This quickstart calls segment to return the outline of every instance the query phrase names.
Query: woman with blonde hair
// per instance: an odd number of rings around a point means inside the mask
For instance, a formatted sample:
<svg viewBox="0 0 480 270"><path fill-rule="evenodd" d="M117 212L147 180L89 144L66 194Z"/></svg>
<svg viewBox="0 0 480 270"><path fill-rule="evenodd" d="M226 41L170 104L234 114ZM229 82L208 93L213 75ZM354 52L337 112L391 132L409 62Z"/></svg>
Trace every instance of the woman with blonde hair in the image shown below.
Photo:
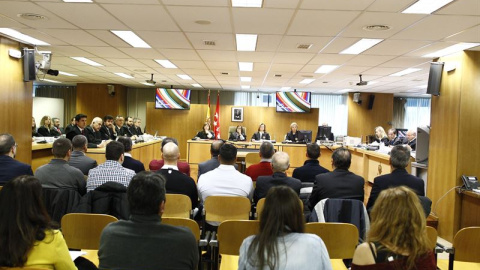
<svg viewBox="0 0 480 270"><path fill-rule="evenodd" d="M298 126L296 122L292 122L290 126L291 130L286 134L285 138L287 141L296 142L298 141L298 134L299 134L298 130Z"/></svg>
<svg viewBox="0 0 480 270"><path fill-rule="evenodd" d="M353 257L352 270L361 270L365 269L370 270L393 269L411 270L415 269L422 270L436 269L435 261L433 252L428 248L429 244L426 232L426 221L423 209L420 203L418 196L410 189L404 186L387 189L381 192L375 204L371 213L371 226L367 236L367 241L358 246Z"/></svg>
<svg viewBox="0 0 480 270"><path fill-rule="evenodd" d="M52 131L52 122L50 116L45 115L41 120L40 122L40 126L37 131L37 132L40 136L47 137L53 137L54 135Z"/></svg>
<svg viewBox="0 0 480 270"><path fill-rule="evenodd" d="M384 143L386 145L388 144L389 140L385 131L382 126L377 126L375 129L375 141L379 143Z"/></svg>

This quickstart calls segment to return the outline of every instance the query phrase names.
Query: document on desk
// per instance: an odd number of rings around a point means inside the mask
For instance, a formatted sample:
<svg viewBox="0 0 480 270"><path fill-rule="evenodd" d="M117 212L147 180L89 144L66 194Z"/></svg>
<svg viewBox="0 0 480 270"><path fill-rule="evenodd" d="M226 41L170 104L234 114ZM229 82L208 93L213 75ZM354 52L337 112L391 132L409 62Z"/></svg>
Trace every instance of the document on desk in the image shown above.
<svg viewBox="0 0 480 270"><path fill-rule="evenodd" d="M87 254L87 252L81 251L69 251L70 255L72 259L73 262L76 258L78 258L79 257Z"/></svg>

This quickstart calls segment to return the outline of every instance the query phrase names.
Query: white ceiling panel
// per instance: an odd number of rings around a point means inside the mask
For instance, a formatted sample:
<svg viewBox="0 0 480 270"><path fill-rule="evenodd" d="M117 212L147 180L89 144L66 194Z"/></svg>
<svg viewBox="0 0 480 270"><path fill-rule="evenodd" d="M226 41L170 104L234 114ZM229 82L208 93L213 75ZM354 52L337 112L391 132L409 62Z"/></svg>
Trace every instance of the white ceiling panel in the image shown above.
<svg viewBox="0 0 480 270"><path fill-rule="evenodd" d="M207 67L204 62L200 61L187 61L178 60L174 61L174 63L178 68L185 69L199 69L206 70L207 68Z"/></svg>
<svg viewBox="0 0 480 270"><path fill-rule="evenodd" d="M431 44L431 42L424 41L418 40L385 40L368 50L363 53L365 55L402 55L407 53L421 48Z"/></svg>
<svg viewBox="0 0 480 270"><path fill-rule="evenodd" d="M219 50L236 50L235 35L231 34L209 33L186 33L187 37L192 44L194 49L203 50L214 50L212 49ZM205 41L211 41L215 42L215 46L209 45L205 45Z"/></svg>
<svg viewBox="0 0 480 270"><path fill-rule="evenodd" d="M299 35L322 36L335 36L361 13L354 11L327 11L305 10L299 10L296 14L292 23L288 31L288 35Z"/></svg>
<svg viewBox="0 0 480 270"><path fill-rule="evenodd" d="M233 8L233 17L235 33L240 34L284 34L295 11L291 9L280 9L254 8L250 9L242 8Z"/></svg>
<svg viewBox="0 0 480 270"><path fill-rule="evenodd" d="M237 57L239 62L261 62L268 63L272 62L273 58L274 58L275 54L274 52L237 52Z"/></svg>
<svg viewBox="0 0 480 270"><path fill-rule="evenodd" d="M55 60L61 56L64 56L69 58L72 57L76 56L91 57L96 56L88 51L84 50L74 46L50 46L48 47L39 47L40 51L44 50L48 50L55 51L55 54L53 54L53 59L56 59ZM79 62L75 60L74 60L72 61Z"/></svg>
<svg viewBox="0 0 480 270"><path fill-rule="evenodd" d="M437 14L461 15L467 15L480 16L480 2L477 0L458 0L453 2L441 9L434 13Z"/></svg>
<svg viewBox="0 0 480 270"><path fill-rule="evenodd" d="M373 67L381 64L394 58L393 56L384 56L362 55L358 55L346 63L346 65L355 66L368 66Z"/></svg>
<svg viewBox="0 0 480 270"><path fill-rule="evenodd" d="M282 41L277 51L284 52L296 52L317 53L323 48L331 41L333 37L320 37L298 36L285 36ZM297 46L300 45L311 45L310 49L298 49Z"/></svg>
<svg viewBox="0 0 480 270"><path fill-rule="evenodd" d="M167 48L186 49L190 49L192 48L188 40L183 33L179 32L165 32L143 31L137 31L137 35L139 36L153 48Z"/></svg>
<svg viewBox="0 0 480 270"><path fill-rule="evenodd" d="M109 47L95 47L83 46L79 48L90 53L98 57L107 58L128 58L130 57L126 54L115 48Z"/></svg>
<svg viewBox="0 0 480 270"><path fill-rule="evenodd" d="M430 59L414 57L399 57L379 65L378 67L388 67L405 68L415 67L422 64L429 62L430 62Z"/></svg>
<svg viewBox="0 0 480 270"><path fill-rule="evenodd" d="M189 6L220 6L225 7L230 5L230 1L228 0L203 0L200 4L198 0L160 0L166 5L170 5Z"/></svg>
<svg viewBox="0 0 480 270"><path fill-rule="evenodd" d="M263 3L263 7L268 8L289 8L293 9L296 8L299 2L299 0L264 0Z"/></svg>
<svg viewBox="0 0 480 270"><path fill-rule="evenodd" d="M169 6L167 8L171 15L183 31L188 32L205 32L228 33L232 33L232 29L231 20L228 8L218 7L191 7ZM195 21L209 21L211 24L199 24Z"/></svg>
<svg viewBox="0 0 480 270"><path fill-rule="evenodd" d="M388 12L401 12L412 4L416 2L418 0L384 0L380 1L376 1L369 6L367 10L369 11Z"/></svg>
<svg viewBox="0 0 480 270"><path fill-rule="evenodd" d="M277 49L282 40L283 37L280 35L259 35L257 39L257 46L256 51L259 52L263 52L267 51L269 52L273 52L277 51Z"/></svg>
<svg viewBox="0 0 480 270"><path fill-rule="evenodd" d="M238 63L234 62L219 62L207 61L205 63L209 69L214 70L234 71L237 71L238 69Z"/></svg>
<svg viewBox="0 0 480 270"><path fill-rule="evenodd" d="M325 65L341 65L348 61L356 56L356 55L336 54L326 54L322 53L315 56L309 63L310 64Z"/></svg>
<svg viewBox="0 0 480 270"><path fill-rule="evenodd" d="M112 63L117 65L121 67L140 67L144 65L140 63L140 62L134 59L125 59L113 58L109 58L109 61Z"/></svg>
<svg viewBox="0 0 480 270"><path fill-rule="evenodd" d="M337 0L333 1L329 0L303 0L301 5L301 9L311 9L334 10L356 10L360 11L364 10L371 4L376 0L358 0L354 1L346 0Z"/></svg>
<svg viewBox="0 0 480 270"><path fill-rule="evenodd" d="M0 25L2 25L2 27L11 28L17 28L18 31L22 32L22 29L20 28L24 28L27 26L22 23L11 19L4 15L0 14Z"/></svg>
<svg viewBox="0 0 480 270"><path fill-rule="evenodd" d="M130 57L137 59L147 59L151 61L153 61L153 59L165 59L166 57L162 54L153 49L141 48L118 48L118 50L119 50Z"/></svg>
<svg viewBox="0 0 480 270"><path fill-rule="evenodd" d="M81 30L54 29L44 29L42 31L49 35L53 36L71 45L78 46L106 46L108 45L85 31Z"/></svg>
<svg viewBox="0 0 480 270"><path fill-rule="evenodd" d="M361 39L357 38L341 38L340 37L333 39L321 52L321 53L332 54L337 54L355 43Z"/></svg>
<svg viewBox="0 0 480 270"><path fill-rule="evenodd" d="M480 43L480 25L477 25L477 26L470 28L459 33L451 36L445 39L446 41L465 42ZM479 4L480 6L480 1Z"/></svg>
<svg viewBox="0 0 480 270"><path fill-rule="evenodd" d="M191 61L201 60L201 59L195 50L177 49L159 49L159 52L164 55L167 59L173 62L176 60L193 60Z"/></svg>
<svg viewBox="0 0 480 270"><path fill-rule="evenodd" d="M277 53L273 61L273 63L284 63L303 64L307 64L312 58L316 56L316 54L310 53Z"/></svg>
<svg viewBox="0 0 480 270"><path fill-rule="evenodd" d="M95 0L96 3L105 4L130 4L133 2L130 0ZM135 0L135 4L140 5L158 4L160 2L157 0ZM53 0L55 1L57 0Z"/></svg>
<svg viewBox="0 0 480 270"><path fill-rule="evenodd" d="M237 61L236 56L236 52L232 51L225 51L205 50L198 50L197 52L204 61L226 61L235 62Z"/></svg>
<svg viewBox="0 0 480 270"><path fill-rule="evenodd" d="M275 72L297 72L301 70L302 69L304 65L298 64L272 64L271 67L270 71Z"/></svg>
<svg viewBox="0 0 480 270"><path fill-rule="evenodd" d="M140 5L137 4L133 5L102 5L108 12L112 14L126 25L127 29L114 29L117 30L131 30L136 31L140 30L161 31L179 31L179 29L164 8L159 5ZM135 17L131 15L135 13Z"/></svg>

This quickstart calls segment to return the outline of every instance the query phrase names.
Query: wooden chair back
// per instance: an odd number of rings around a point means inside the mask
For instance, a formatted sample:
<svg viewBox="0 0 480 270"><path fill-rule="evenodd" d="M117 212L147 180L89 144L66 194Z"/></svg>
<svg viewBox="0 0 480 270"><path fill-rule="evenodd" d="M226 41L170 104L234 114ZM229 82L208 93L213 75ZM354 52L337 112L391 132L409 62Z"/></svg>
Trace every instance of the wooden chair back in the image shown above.
<svg viewBox="0 0 480 270"><path fill-rule="evenodd" d="M251 204L249 199L245 197L235 196L209 196L205 201L204 205L205 215L205 220L208 221L218 222L222 222L226 220L248 220L250 214Z"/></svg>
<svg viewBox="0 0 480 270"><path fill-rule="evenodd" d="M468 227L462 229L458 231L454 238L453 244L455 261L459 261L480 263L480 255L479 257L480 249L480 227Z"/></svg>
<svg viewBox="0 0 480 270"><path fill-rule="evenodd" d="M0 270L48 270L48 268L44 268L30 267L0 267Z"/></svg>
<svg viewBox="0 0 480 270"><path fill-rule="evenodd" d="M259 228L259 221L253 220L229 220L221 223L218 229L217 234L219 249L219 253L223 255L233 255L238 256L240 247L244 239L251 235L258 234Z"/></svg>
<svg viewBox="0 0 480 270"><path fill-rule="evenodd" d="M436 246L437 240L437 238L438 234L436 229L432 227L428 226L426 226L426 230L427 236L429 240L429 248L430 250L434 250Z"/></svg>
<svg viewBox="0 0 480 270"><path fill-rule="evenodd" d="M265 202L265 198L261 198L257 203L256 207L256 211L255 218L258 219L260 218L261 213L263 210ZM303 213L304 206L303 202L299 199L299 202Z"/></svg>
<svg viewBox="0 0 480 270"><path fill-rule="evenodd" d="M162 217L169 217L186 218L190 218L190 216L192 205L190 198L188 196L181 194L166 194L165 208Z"/></svg>
<svg viewBox="0 0 480 270"><path fill-rule="evenodd" d="M359 235L357 227L354 225L346 223L307 223L305 227L305 232L315 234L321 238L325 244L329 254L330 259L349 259L353 258L356 247L358 243Z"/></svg>
<svg viewBox="0 0 480 270"><path fill-rule="evenodd" d="M119 220L112 215L98 214L71 213L63 216L61 223L62 232L68 247L71 249L92 249L97 250L99 249L100 237L103 230L108 224Z"/></svg>
<svg viewBox="0 0 480 270"><path fill-rule="evenodd" d="M245 167L247 168L251 165L259 163L261 160L260 156L258 152L250 152L252 153L247 153L245 157Z"/></svg>
<svg viewBox="0 0 480 270"><path fill-rule="evenodd" d="M197 222L191 219L186 218L166 217L162 217L161 223L170 225L175 226L181 226L186 227L190 229L198 242L200 239L200 231L199 226Z"/></svg>

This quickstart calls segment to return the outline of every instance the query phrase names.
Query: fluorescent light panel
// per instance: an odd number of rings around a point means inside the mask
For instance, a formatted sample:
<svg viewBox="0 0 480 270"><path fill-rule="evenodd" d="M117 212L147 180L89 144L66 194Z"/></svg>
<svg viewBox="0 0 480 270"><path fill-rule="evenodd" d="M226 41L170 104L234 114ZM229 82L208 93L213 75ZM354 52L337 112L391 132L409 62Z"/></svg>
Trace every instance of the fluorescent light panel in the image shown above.
<svg viewBox="0 0 480 270"><path fill-rule="evenodd" d="M144 82L142 82L140 83L148 86L155 86L155 85L150 83Z"/></svg>
<svg viewBox="0 0 480 270"><path fill-rule="evenodd" d="M59 74L67 76L71 76L71 77L75 76L79 76L74 74L73 74L61 71L59 71Z"/></svg>
<svg viewBox="0 0 480 270"><path fill-rule="evenodd" d="M290 87L281 87L280 90L282 91L286 91L292 88Z"/></svg>
<svg viewBox="0 0 480 270"><path fill-rule="evenodd" d="M184 74L178 74L176 75L182 79L187 80L191 80L193 79L189 76Z"/></svg>
<svg viewBox="0 0 480 270"><path fill-rule="evenodd" d="M44 81L54 83L61 83L61 82L54 80L45 79L41 80Z"/></svg>
<svg viewBox="0 0 480 270"><path fill-rule="evenodd" d="M239 70L242 71L253 71L253 62L239 62Z"/></svg>
<svg viewBox="0 0 480 270"><path fill-rule="evenodd" d="M320 73L324 74L329 73L338 68L340 66L338 65L323 65L319 67L315 72L316 73Z"/></svg>
<svg viewBox="0 0 480 270"><path fill-rule="evenodd" d="M419 0L414 4L409 7L403 11L401 12L403 13L424 14L430 14L446 5L454 0Z"/></svg>
<svg viewBox="0 0 480 270"><path fill-rule="evenodd" d="M158 59L154 60L155 61L163 67L166 68L172 69L176 69L178 67L173 64L173 63L168 60L156 60Z"/></svg>
<svg viewBox="0 0 480 270"><path fill-rule="evenodd" d="M406 69L401 71L390 75L388 76L402 76L412 73L422 70L418 68L408 68Z"/></svg>
<svg viewBox="0 0 480 270"><path fill-rule="evenodd" d="M303 84L309 84L313 82L314 81L316 80L314 79L305 79L301 81L298 83Z"/></svg>
<svg viewBox="0 0 480 270"><path fill-rule="evenodd" d="M232 0L232 7L262 7L262 4L263 0Z"/></svg>
<svg viewBox="0 0 480 270"><path fill-rule="evenodd" d="M135 78L127 74L123 73L113 73L116 74L118 76L129 79L132 79Z"/></svg>
<svg viewBox="0 0 480 270"><path fill-rule="evenodd" d="M253 34L236 34L236 37L237 51L255 51L256 49L257 39L257 35Z"/></svg>
<svg viewBox="0 0 480 270"><path fill-rule="evenodd" d="M241 88L244 89L250 89L250 85L242 85Z"/></svg>
<svg viewBox="0 0 480 270"><path fill-rule="evenodd" d="M87 64L93 66L103 66L103 65L91 60L84 57L70 57L73 59Z"/></svg>
<svg viewBox="0 0 480 270"><path fill-rule="evenodd" d="M203 87L199 84L198 83L192 84L191 85L195 87L199 88Z"/></svg>
<svg viewBox="0 0 480 270"><path fill-rule="evenodd" d="M480 46L480 43L459 43L454 45L435 52L425 55L421 56L424 57L433 58L440 57L463 51L467 49L475 47Z"/></svg>
<svg viewBox="0 0 480 270"><path fill-rule="evenodd" d="M94 1L90 0L63 0L63 2L72 3L91 3Z"/></svg>
<svg viewBox="0 0 480 270"><path fill-rule="evenodd" d="M353 91L353 89L343 89L335 92L336 93L346 93L350 91Z"/></svg>
<svg viewBox="0 0 480 270"><path fill-rule="evenodd" d="M50 44L27 35L21 33L17 31L10 28L0 28L0 33L20 41L27 44L40 45L45 46L49 46Z"/></svg>
<svg viewBox="0 0 480 270"><path fill-rule="evenodd" d="M379 43L383 41L383 39L361 39L361 40L357 42L348 48L340 52L340 54L359 54L365 51Z"/></svg>
<svg viewBox="0 0 480 270"><path fill-rule="evenodd" d="M252 77L240 77L241 82L251 82L252 81Z"/></svg>
<svg viewBox="0 0 480 270"><path fill-rule="evenodd" d="M119 31L111 30L112 33L116 35L123 40L129 44L133 47L138 48L151 48L148 44L133 32L131 31Z"/></svg>

